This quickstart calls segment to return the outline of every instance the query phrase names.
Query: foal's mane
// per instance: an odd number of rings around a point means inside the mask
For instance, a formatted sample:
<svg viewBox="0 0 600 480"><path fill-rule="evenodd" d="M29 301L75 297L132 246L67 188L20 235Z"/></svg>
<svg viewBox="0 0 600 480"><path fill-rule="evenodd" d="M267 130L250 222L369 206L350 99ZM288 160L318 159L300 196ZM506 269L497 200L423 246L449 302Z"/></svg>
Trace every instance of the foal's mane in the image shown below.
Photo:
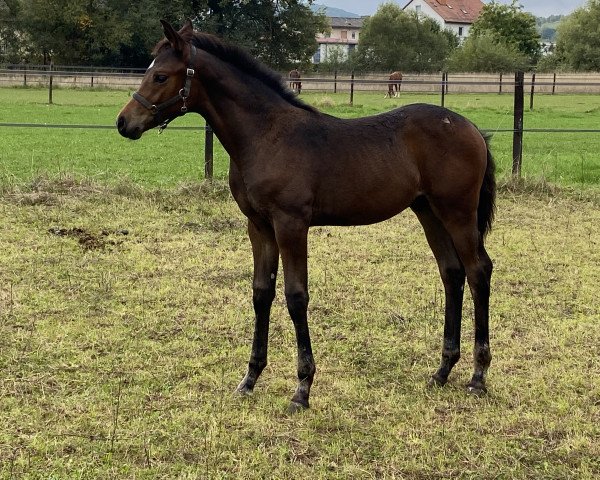
<svg viewBox="0 0 600 480"><path fill-rule="evenodd" d="M317 111L316 109L297 98L296 94L287 88L281 75L268 67L253 57L245 50L234 45L230 44L214 35L198 32L194 32L192 38L185 38L193 45L217 57L223 61L233 65L243 72L259 80L289 103L299 108L313 112ZM163 40L156 47L155 52L157 52L170 42Z"/></svg>

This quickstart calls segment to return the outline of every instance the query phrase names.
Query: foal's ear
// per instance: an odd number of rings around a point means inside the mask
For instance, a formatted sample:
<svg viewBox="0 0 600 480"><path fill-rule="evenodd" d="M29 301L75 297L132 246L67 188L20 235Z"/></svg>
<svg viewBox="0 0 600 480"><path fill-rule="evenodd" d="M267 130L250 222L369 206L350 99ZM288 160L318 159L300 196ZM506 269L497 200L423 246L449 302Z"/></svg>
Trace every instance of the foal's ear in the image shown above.
<svg viewBox="0 0 600 480"><path fill-rule="evenodd" d="M174 29L170 23L165 20L160 20L161 24L162 24L164 33L166 38L170 42L172 47L175 51L180 52L184 50L185 42L179 33Z"/></svg>
<svg viewBox="0 0 600 480"><path fill-rule="evenodd" d="M188 17L184 23L182 27L179 31L179 34L184 38L188 38L188 37L193 35L193 26L192 22Z"/></svg>

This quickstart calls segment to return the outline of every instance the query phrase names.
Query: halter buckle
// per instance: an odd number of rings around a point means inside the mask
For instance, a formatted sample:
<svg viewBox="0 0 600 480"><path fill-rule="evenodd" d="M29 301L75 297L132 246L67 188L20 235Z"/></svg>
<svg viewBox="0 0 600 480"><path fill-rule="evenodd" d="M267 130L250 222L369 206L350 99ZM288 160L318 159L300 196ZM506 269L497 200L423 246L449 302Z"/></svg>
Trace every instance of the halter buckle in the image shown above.
<svg viewBox="0 0 600 480"><path fill-rule="evenodd" d="M192 68L187 68L187 72L186 73L188 77L191 77L195 75L195 70Z"/></svg>

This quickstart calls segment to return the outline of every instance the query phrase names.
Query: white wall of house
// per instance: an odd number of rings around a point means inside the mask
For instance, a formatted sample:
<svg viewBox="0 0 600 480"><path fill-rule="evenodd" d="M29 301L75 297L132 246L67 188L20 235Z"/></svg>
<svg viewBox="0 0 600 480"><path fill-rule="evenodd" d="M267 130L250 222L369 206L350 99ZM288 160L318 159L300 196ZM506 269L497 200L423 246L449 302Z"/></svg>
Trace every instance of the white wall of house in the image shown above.
<svg viewBox="0 0 600 480"><path fill-rule="evenodd" d="M345 27L338 27L336 26L331 28L331 32L326 36L317 34L318 50L313 57L312 63L321 63L328 60L333 51L341 53L340 60L345 60L358 43L360 32L358 28L349 26Z"/></svg>
<svg viewBox="0 0 600 480"><path fill-rule="evenodd" d="M469 36L469 33L471 26L470 24L458 23L446 23L445 28L451 31L457 35L461 41Z"/></svg>

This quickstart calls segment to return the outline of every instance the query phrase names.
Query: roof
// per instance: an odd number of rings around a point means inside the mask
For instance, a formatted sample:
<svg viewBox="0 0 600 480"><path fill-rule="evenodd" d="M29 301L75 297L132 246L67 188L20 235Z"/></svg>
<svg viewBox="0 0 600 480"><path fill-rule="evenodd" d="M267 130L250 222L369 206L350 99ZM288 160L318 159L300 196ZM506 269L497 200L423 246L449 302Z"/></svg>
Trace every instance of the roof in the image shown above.
<svg viewBox="0 0 600 480"><path fill-rule="evenodd" d="M454 23L463 23L472 24L479 16L484 4L481 0L421 0L426 3L438 14L442 17L445 22ZM404 8L414 1L410 0Z"/></svg>
<svg viewBox="0 0 600 480"><path fill-rule="evenodd" d="M363 27L364 18L358 18L336 17L329 17L330 22L332 28L354 28L359 29Z"/></svg>

